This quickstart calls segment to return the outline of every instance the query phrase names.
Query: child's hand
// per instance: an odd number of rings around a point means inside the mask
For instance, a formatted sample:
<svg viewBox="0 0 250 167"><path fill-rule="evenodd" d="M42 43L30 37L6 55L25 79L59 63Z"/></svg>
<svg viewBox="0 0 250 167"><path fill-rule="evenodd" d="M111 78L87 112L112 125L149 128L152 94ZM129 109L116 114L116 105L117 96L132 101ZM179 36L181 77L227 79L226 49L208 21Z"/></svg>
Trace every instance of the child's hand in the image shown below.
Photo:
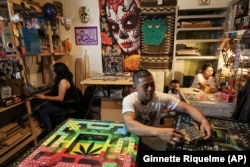
<svg viewBox="0 0 250 167"><path fill-rule="evenodd" d="M205 86L204 90L206 93L210 93L210 87L209 86Z"/></svg>

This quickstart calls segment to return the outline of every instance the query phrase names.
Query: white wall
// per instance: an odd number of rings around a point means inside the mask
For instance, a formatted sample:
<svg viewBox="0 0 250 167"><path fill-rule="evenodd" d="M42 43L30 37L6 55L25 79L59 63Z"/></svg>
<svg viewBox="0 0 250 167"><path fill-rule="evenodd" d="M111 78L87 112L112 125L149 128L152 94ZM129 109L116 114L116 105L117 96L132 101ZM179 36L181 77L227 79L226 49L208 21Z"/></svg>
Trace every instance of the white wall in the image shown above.
<svg viewBox="0 0 250 167"><path fill-rule="evenodd" d="M80 58L84 59L85 51L89 57L90 73L91 77L98 73L102 73L102 67L101 44L101 39L100 34L99 34L98 35L98 45L88 46L90 45L75 45L75 40L74 27L87 26L96 26L98 29L98 33L99 33L100 33L99 12L98 0L59 0L57 1L62 2L63 6L63 12L65 17L70 18L72 22L72 26L70 30L66 31L62 34L64 39L69 38L73 45L73 48L70 54L75 58ZM199 0L178 0L178 4L182 9L191 8L203 8L203 6L199 6L198 3ZM90 21L87 23L83 23L80 21L79 14L79 7L81 6L85 6L89 8L90 10ZM209 7L217 8L215 7L227 6L224 4L228 4L231 0L210 0L210 4L208 6L204 6L205 8Z"/></svg>
<svg viewBox="0 0 250 167"><path fill-rule="evenodd" d="M71 28L68 30L63 30L62 36L62 40L63 39L69 38L73 45L72 52L71 50L70 55L72 55L74 59L77 58L82 58L84 61L85 55L86 52L89 57L90 76L93 76L97 74L102 72L102 62L101 49L101 45L100 28L99 17L98 0L57 0L63 4L63 14L66 18L70 18L72 22ZM96 26L98 31L98 45L76 45L75 42L75 36L74 27L87 27L90 26ZM88 23L82 23L79 16L79 9L81 6L85 6L89 8L90 12L90 19Z"/></svg>

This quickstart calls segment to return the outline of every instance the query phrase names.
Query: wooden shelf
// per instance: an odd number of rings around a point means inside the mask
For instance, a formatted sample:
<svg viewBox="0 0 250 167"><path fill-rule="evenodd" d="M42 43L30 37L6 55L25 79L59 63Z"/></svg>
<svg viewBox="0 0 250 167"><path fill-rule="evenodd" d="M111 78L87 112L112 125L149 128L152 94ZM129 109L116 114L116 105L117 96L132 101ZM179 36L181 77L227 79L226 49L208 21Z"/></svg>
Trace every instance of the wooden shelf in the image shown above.
<svg viewBox="0 0 250 167"><path fill-rule="evenodd" d="M3 145L1 149L0 150L0 164L4 163L7 160L14 155L28 144L33 141L35 145L37 142L36 140L37 138L43 131L39 126L35 127L35 128L32 133L32 130L29 122L30 121L26 122L24 127L19 125L15 123L12 123L12 125L10 127L14 128L14 130L10 129L9 130L7 133L8 139L0 143Z"/></svg>
<svg viewBox="0 0 250 167"><path fill-rule="evenodd" d="M222 39L185 39L181 40L176 40L176 44L181 43L199 43L197 42L202 43L217 43L222 41Z"/></svg>
<svg viewBox="0 0 250 167"><path fill-rule="evenodd" d="M193 28L177 28L176 32L183 31L211 31L220 30L224 31L224 27L205 27L195 28L191 27Z"/></svg>
<svg viewBox="0 0 250 167"><path fill-rule="evenodd" d="M28 144L36 139L42 132L42 130L39 131L31 136L27 138L25 137L27 136L22 137L24 138L23 141L16 143L15 144L15 148L12 149L8 151L2 156L0 158L0 164L1 164L17 153L19 151L22 149Z"/></svg>
<svg viewBox="0 0 250 167"><path fill-rule="evenodd" d="M46 56L44 57L49 56L64 56L68 53L41 53L43 54L39 54L39 56Z"/></svg>
<svg viewBox="0 0 250 167"><path fill-rule="evenodd" d="M20 105L24 103L24 101L17 103L7 107L0 107L0 113L15 107Z"/></svg>
<svg viewBox="0 0 250 167"><path fill-rule="evenodd" d="M44 131L40 127L38 122L33 118L32 113L34 109L31 104L34 97L28 97L24 99L20 103L14 104L8 107L0 107L0 113L3 115L7 114L8 116L12 117L12 113L21 109L27 112L25 113L21 112L19 116L23 116L24 113L26 117L21 120L23 121L27 121L23 126L19 125L15 120L11 118L4 122L5 127L1 127L1 130L6 134L6 138L1 141L0 154L0 167L6 161L30 143L32 142L35 146L37 143L37 137ZM45 61L49 63L53 63L49 56L63 56L68 53L64 53L64 48L63 48L61 39L57 39L57 42L53 41L52 37L54 33L54 29L51 28L50 22L47 22L47 32L48 38L46 42L49 47L46 54L46 52L39 54L33 54L28 56L42 56L42 61ZM42 16L42 12L41 7L43 6L37 5L44 2L40 2L35 4L31 4L22 0L9 0L4 2L3 2L7 9L10 17L17 13L20 13L21 9L23 13L24 8L23 5L25 5L25 8L30 12L32 12L32 16L36 17L37 15ZM23 27L22 23L15 23L10 20L14 32L14 30L18 33L19 27ZM20 44L21 42L19 36L14 36L16 46L21 46ZM48 74L48 68L43 64L42 64L44 68L42 70L43 75ZM59 22L58 32L60 38L60 26L61 26ZM20 55L20 52L16 52L17 55ZM15 117L16 112L13 116ZM20 63L23 65L23 62Z"/></svg>
<svg viewBox="0 0 250 167"><path fill-rule="evenodd" d="M203 60L216 60L219 58L216 56L175 56L175 59L178 60L198 60L196 61Z"/></svg>
<svg viewBox="0 0 250 167"><path fill-rule="evenodd" d="M227 4L220 0L222 6L218 7L208 8L204 8L198 5L195 10L191 8L190 9L185 6L181 7L179 3L178 7L179 9L176 15L174 48L173 63L172 67L173 71L172 79L178 79L182 84L184 76L188 75L195 76L195 71L202 66L206 62L211 62L215 67L218 63L219 55L218 56L219 51L218 49L222 41L224 33L224 27L227 14ZM194 54L182 51L189 48L194 48L198 50Z"/></svg>
<svg viewBox="0 0 250 167"><path fill-rule="evenodd" d="M208 15L194 15L182 16L178 16L178 20L182 20L183 19L187 20L191 19L189 20L200 19L205 19L210 18L214 19L219 18L225 18L226 16L226 14L224 13L222 14L220 14L216 15L218 14L214 14L210 15L212 14Z"/></svg>

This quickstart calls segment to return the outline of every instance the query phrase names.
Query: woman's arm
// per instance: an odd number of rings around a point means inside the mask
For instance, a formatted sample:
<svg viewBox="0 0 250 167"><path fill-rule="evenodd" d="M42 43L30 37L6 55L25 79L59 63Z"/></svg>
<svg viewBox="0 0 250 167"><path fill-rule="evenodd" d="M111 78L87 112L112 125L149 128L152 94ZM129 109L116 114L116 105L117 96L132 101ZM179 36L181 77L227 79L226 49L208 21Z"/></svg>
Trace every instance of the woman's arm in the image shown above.
<svg viewBox="0 0 250 167"><path fill-rule="evenodd" d="M49 96L42 94L36 94L35 97L45 100L54 101L63 101L67 90L68 89L70 88L70 84L66 79L62 79L59 83L58 90L58 95L56 96Z"/></svg>

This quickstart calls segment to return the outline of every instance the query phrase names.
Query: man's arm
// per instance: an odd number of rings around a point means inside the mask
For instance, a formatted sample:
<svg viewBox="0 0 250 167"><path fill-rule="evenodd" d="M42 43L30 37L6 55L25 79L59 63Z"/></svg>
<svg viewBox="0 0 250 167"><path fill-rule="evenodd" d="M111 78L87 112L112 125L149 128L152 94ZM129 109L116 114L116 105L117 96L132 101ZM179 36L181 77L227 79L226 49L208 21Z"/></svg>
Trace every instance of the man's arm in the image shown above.
<svg viewBox="0 0 250 167"><path fill-rule="evenodd" d="M156 129L155 127L148 126L141 123L136 120L135 119L135 113L133 112L126 112L123 116L124 121L128 130L129 131L139 136L157 136Z"/></svg>
<svg viewBox="0 0 250 167"><path fill-rule="evenodd" d="M137 135L138 136L145 136L158 137L164 141L165 141L173 145L183 140L183 134L179 131L175 129L171 128L165 128L148 126L143 124L139 122L135 119L135 113L133 112L127 112L123 114L124 121L126 125L128 131ZM176 140L172 140L175 138L176 138Z"/></svg>
<svg viewBox="0 0 250 167"><path fill-rule="evenodd" d="M212 134L212 129L210 124L204 114L198 109L193 106L186 103L182 101L180 101L175 109L176 111L181 112L188 114L196 121L201 124L200 129L204 136L204 139L208 139Z"/></svg>

